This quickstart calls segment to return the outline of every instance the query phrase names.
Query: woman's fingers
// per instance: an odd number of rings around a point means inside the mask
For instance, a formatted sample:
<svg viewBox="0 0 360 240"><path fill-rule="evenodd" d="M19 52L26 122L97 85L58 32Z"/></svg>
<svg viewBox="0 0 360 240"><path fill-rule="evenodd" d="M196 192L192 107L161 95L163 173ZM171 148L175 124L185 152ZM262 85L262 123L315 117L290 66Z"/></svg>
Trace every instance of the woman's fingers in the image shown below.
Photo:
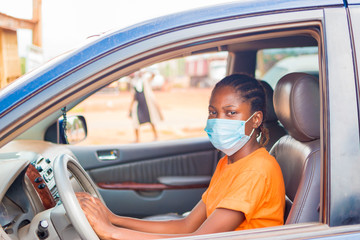
<svg viewBox="0 0 360 240"><path fill-rule="evenodd" d="M86 192L76 192L75 194L78 199L81 198L90 198L88 199L93 198L93 196Z"/></svg>
<svg viewBox="0 0 360 240"><path fill-rule="evenodd" d="M101 200L95 197L94 197L88 193L83 192L79 192L75 194L83 210L86 214L93 214L90 216L96 215L98 218L101 214L101 217L110 222L110 219L113 215L113 213L105 206Z"/></svg>
<svg viewBox="0 0 360 240"><path fill-rule="evenodd" d="M103 229L107 229L108 227L112 225L109 220L105 213L92 201L88 199L82 199L81 201L81 205L84 212L90 224L93 228L96 233L101 233Z"/></svg>
<svg viewBox="0 0 360 240"><path fill-rule="evenodd" d="M104 209L100 207L99 206L94 199L83 198L79 201L82 208L85 213L92 216L96 216L98 218L104 219L108 220L107 219L106 213L102 210Z"/></svg>

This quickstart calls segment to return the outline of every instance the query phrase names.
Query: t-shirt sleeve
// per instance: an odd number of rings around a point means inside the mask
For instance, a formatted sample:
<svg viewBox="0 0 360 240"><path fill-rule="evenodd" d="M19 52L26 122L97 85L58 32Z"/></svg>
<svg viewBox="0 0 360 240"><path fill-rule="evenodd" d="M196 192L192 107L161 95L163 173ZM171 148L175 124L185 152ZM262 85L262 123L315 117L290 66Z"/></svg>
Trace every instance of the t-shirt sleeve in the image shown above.
<svg viewBox="0 0 360 240"><path fill-rule="evenodd" d="M207 190L203 193L202 197L202 201L206 204L207 200L208 190L210 188L206 189Z"/></svg>
<svg viewBox="0 0 360 240"><path fill-rule="evenodd" d="M247 171L237 176L233 179L231 184L229 190L224 198L218 205L216 208L224 208L244 212L246 219L250 219L258 207L261 200L264 196L266 189L266 177L260 174L255 171Z"/></svg>

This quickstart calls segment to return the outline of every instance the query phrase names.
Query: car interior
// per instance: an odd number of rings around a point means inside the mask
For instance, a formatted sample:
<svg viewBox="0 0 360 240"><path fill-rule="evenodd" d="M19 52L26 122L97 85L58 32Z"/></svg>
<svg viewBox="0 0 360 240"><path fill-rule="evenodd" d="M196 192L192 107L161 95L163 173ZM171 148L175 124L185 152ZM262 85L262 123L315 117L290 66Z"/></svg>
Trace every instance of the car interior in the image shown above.
<svg viewBox="0 0 360 240"><path fill-rule="evenodd" d="M190 211L201 198L202 193L206 190L217 163L222 156L206 138L183 139L135 144L90 146L59 144L58 127L58 119L65 113L60 108L22 134L17 138L0 149L0 159L25 157L32 162L19 173L15 181L8 184L0 205L1 210L0 223L7 235L26 236L37 220L46 212L53 219L60 216L49 211L61 202L53 172L56 170L53 164L57 156L66 154L76 159L90 176L103 200L111 211L117 214L134 217L147 218L154 216L164 219L183 217L184 213ZM275 90L266 81L262 82L267 95L267 116L265 124L270 134L270 142L266 148L278 161L283 173L286 190L286 205L285 224L319 222L321 165L320 161L320 80L306 73L290 73L277 80ZM312 47L318 47L319 63L321 44L318 25L307 27L279 26L269 29L240 33L230 37L208 37L212 40L202 44L195 40L182 47L167 47L171 50L161 51L144 60L139 60L127 69L116 71L111 79L117 79L154 63L185 56L213 52L228 51L227 74L243 72L256 76L256 68L259 60L257 54L260 50L278 48L294 49ZM74 97L73 101L67 105L67 110L72 108L110 83L105 73L104 80L79 97ZM63 220L58 220L61 230L56 231L65 238L71 231ZM84 191L83 186L70 174L74 191ZM40 177L44 178L46 182L38 182ZM318 77L322 76L319 68Z"/></svg>

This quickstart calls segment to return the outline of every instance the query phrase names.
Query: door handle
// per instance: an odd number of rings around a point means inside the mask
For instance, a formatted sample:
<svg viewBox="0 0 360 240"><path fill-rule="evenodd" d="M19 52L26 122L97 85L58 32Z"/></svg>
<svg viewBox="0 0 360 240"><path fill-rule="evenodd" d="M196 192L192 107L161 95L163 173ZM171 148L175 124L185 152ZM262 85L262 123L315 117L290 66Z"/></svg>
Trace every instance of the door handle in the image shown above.
<svg viewBox="0 0 360 240"><path fill-rule="evenodd" d="M100 161L113 161L118 159L119 154L118 150L100 150L102 151L97 151L97 156Z"/></svg>

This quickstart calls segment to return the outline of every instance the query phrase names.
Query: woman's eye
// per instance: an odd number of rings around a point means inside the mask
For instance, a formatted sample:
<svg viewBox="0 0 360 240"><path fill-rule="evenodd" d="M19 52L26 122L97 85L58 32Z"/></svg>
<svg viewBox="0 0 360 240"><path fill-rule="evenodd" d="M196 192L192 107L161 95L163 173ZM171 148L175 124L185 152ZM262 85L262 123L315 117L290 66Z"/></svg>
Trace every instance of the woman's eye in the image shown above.
<svg viewBox="0 0 360 240"><path fill-rule="evenodd" d="M210 111L209 109L209 115L212 116L216 115L216 111Z"/></svg>
<svg viewBox="0 0 360 240"><path fill-rule="evenodd" d="M234 111L229 111L225 114L229 116L233 116L238 112Z"/></svg>

